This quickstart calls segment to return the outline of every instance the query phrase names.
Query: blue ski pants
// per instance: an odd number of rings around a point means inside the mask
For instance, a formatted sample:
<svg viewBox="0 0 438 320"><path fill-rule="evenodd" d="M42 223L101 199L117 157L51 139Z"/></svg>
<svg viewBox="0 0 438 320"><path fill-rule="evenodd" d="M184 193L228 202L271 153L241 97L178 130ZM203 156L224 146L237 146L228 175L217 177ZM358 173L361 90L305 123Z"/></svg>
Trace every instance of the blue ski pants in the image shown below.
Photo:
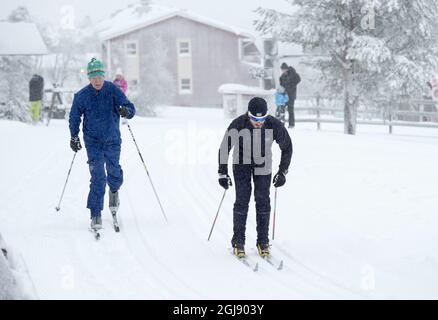
<svg viewBox="0 0 438 320"><path fill-rule="evenodd" d="M89 170L91 175L90 184L90 189L87 202L87 208L89 208L91 212L91 216L96 216L100 215L103 209L106 184L108 184L111 192L117 192L123 183L123 172L119 163L120 159L121 146L121 142L113 143L115 142L104 143L92 141L85 141L85 146L87 151Z"/></svg>

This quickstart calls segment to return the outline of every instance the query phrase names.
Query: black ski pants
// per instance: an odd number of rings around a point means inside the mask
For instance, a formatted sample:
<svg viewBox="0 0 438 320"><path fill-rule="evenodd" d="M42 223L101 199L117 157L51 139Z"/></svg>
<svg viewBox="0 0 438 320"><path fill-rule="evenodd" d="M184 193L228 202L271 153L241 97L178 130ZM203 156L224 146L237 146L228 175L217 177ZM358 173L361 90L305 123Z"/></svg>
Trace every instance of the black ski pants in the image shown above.
<svg viewBox="0 0 438 320"><path fill-rule="evenodd" d="M295 125L295 116L294 111L295 99L291 99L288 101L288 105L289 121L289 126L294 127Z"/></svg>
<svg viewBox="0 0 438 320"><path fill-rule="evenodd" d="M252 165L234 165L233 170L236 194L236 198L233 211L233 229L234 233L232 241L233 247L235 244L244 245L245 243L245 238L246 224L250 199L252 191L252 186L251 182L253 181L254 185L254 194L256 206L257 238L257 244L269 244L269 226L271 206L270 205L270 188L272 175L258 175L254 174L254 169Z"/></svg>

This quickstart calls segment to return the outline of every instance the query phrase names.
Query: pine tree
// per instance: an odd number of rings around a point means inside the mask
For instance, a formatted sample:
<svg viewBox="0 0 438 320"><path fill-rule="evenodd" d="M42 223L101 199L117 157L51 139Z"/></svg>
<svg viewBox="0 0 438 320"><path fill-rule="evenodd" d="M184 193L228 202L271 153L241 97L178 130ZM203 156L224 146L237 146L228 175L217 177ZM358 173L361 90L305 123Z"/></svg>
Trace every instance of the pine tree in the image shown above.
<svg viewBox="0 0 438 320"><path fill-rule="evenodd" d="M297 10L290 14L260 8L256 10L262 18L256 22L258 30L265 34L275 34L280 41L301 44L305 50L319 49L327 55L312 58L311 63L321 71L326 90L335 96L343 95L345 132L349 134L356 134L356 117L358 104L376 104L376 98L394 99L400 95L415 97L422 96L427 82L438 67L437 29L438 25L438 5L437 1L417 0L390 0L386 1L374 0L324 0L320 1L304 0L289 0L293 6L297 6Z"/></svg>

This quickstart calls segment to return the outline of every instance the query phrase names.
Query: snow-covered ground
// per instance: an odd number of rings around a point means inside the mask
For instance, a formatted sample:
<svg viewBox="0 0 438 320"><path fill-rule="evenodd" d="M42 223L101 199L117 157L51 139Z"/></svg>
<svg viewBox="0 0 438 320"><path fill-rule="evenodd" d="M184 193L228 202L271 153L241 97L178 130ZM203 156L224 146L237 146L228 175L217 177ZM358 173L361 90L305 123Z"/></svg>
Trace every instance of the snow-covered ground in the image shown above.
<svg viewBox="0 0 438 320"><path fill-rule="evenodd" d="M73 153L69 150L69 133L66 121L52 121L50 128L0 120L0 231L7 243L24 258L35 293L27 293L41 299L317 299L332 298L362 299L373 298L438 298L438 221L437 210L438 188L438 129L395 128L395 135L388 135L385 127L359 127L356 137L344 135L341 125L323 125L323 131L317 132L314 124L299 124L291 133L294 144L294 154L287 184L278 193L276 239L273 243L273 254L284 259L286 268L279 273L261 260L259 273L252 273L229 254L232 225L233 191L228 193L211 240L206 242L222 193L217 183L217 152L222 135L229 120L224 120L221 110L167 108L158 119L134 118L131 125L169 218L169 225L164 221L126 126L122 127L123 140L122 161L126 181L121 190L121 234L116 234L111 228L109 212L105 211L103 239L97 243L88 230L88 211L85 207L89 181L85 150L79 151L59 214L55 210ZM255 245L255 214L252 202L247 230L247 249L253 260L258 259L253 249ZM275 146L276 166L280 150Z"/></svg>

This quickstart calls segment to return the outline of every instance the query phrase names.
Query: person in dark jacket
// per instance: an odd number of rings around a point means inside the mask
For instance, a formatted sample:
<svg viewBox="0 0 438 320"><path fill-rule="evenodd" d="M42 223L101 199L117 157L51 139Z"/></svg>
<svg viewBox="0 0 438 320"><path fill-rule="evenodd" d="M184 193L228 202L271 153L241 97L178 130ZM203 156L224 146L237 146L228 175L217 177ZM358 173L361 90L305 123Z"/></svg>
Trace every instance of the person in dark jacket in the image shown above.
<svg viewBox="0 0 438 320"><path fill-rule="evenodd" d="M37 123L40 119L42 103L44 88L44 80L42 76L34 74L29 82L29 100L31 105L30 107L31 113L31 117L33 124Z"/></svg>
<svg viewBox="0 0 438 320"><path fill-rule="evenodd" d="M293 67L289 66L284 62L281 66L282 75L280 77L280 85L285 88L289 98L288 104L289 122L289 128L293 128L295 125L295 121L294 108L295 102L297 95L297 85L302 81L299 75Z"/></svg>
<svg viewBox="0 0 438 320"><path fill-rule="evenodd" d="M83 116L83 136L87 152L89 168L91 176L90 191L88 196L87 207L91 213L91 228L95 230L102 228L101 213L103 206L106 184L109 184L109 208L117 208L119 204L119 196L118 191L123 182L123 172L119 163L121 150L120 117L131 119L135 114L135 107L118 87L111 82L104 80L104 67L102 62L93 58L88 65L87 72L90 84L85 87L75 94L70 114L69 123L71 137L70 144L73 151L77 152L82 148L79 136L79 127Z"/></svg>
<svg viewBox="0 0 438 320"><path fill-rule="evenodd" d="M276 188L284 186L293 151L292 142L287 130L279 120L268 114L267 104L264 99L257 97L250 100L248 107L248 112L233 120L226 132L219 151L219 183L224 189L228 189L231 184L231 179L228 173L228 160L230 151L234 148L233 155L233 170L236 195L233 211L233 237L231 241L234 254L239 257L244 257L246 223L252 189L251 179L254 183L254 194L256 205L257 239L257 246L260 256L269 256L269 225L271 208L270 203L270 189L272 174L272 145L275 140L281 149L281 159L278 172L274 176L273 183Z"/></svg>

